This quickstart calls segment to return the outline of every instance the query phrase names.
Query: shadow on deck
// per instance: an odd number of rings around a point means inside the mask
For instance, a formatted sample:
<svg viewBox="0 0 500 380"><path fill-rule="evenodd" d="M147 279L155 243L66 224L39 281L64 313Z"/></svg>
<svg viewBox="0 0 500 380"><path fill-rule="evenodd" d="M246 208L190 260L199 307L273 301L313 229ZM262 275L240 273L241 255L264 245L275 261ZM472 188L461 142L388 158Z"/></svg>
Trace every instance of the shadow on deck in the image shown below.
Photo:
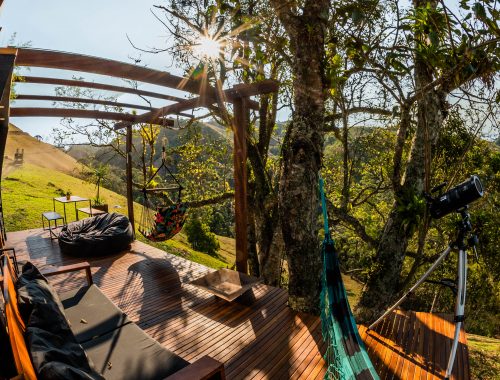
<svg viewBox="0 0 500 380"><path fill-rule="evenodd" d="M170 350L191 362L205 355L209 355L225 364L227 379L322 379L325 372L325 363L322 356L326 350L321 337L321 324L318 317L291 311L287 306L287 295L285 290L259 284L231 304L187 283L207 273L210 269L135 240L130 250L108 257L87 259L91 265L94 281L110 299L151 336ZM368 336L364 327L359 328L376 368L382 379L443 378L452 336L452 325L445 317L433 314L396 312ZM66 265L81 261L81 259L61 255L57 240L52 241L45 230L36 229L9 233L7 246L16 248L19 261L30 260L40 267ZM465 334L462 332L453 379L469 378L468 355ZM84 281L83 272L50 278L57 291L81 286Z"/></svg>

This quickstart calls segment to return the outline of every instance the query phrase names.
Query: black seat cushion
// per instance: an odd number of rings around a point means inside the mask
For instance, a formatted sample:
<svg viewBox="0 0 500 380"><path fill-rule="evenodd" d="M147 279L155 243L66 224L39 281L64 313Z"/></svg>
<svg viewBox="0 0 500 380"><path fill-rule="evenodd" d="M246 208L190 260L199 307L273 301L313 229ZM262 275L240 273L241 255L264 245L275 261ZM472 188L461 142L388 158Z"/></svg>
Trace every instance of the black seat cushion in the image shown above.
<svg viewBox="0 0 500 380"><path fill-rule="evenodd" d="M70 324L71 329L78 343L82 343L95 337L103 335L130 322L126 315L107 298L96 285L89 286L59 294L64 310L66 317Z"/></svg>
<svg viewBox="0 0 500 380"><path fill-rule="evenodd" d="M124 215L115 213L111 213L84 219L64 226L58 238L60 248L62 252L73 256L85 257L111 255L127 249L134 238L133 230L128 218Z"/></svg>
<svg viewBox="0 0 500 380"><path fill-rule="evenodd" d="M56 293L34 265L28 262L23 267L21 275L16 283L19 308L20 313L26 325L25 337L35 371L39 379L103 379L100 375L94 372L83 349L77 342L64 315L63 307Z"/></svg>
<svg viewBox="0 0 500 380"><path fill-rule="evenodd" d="M4 310L0 310L0 356L1 360L0 371L0 379L7 378L11 378L17 375L12 349L6 327L7 325L6 321L4 317ZM4 306L0 300L0 309Z"/></svg>
<svg viewBox="0 0 500 380"><path fill-rule="evenodd" d="M166 349L150 337L135 324L131 323L104 336L86 342L82 345L95 365L95 369L99 372L108 380L149 380L162 379L189 365L188 362Z"/></svg>

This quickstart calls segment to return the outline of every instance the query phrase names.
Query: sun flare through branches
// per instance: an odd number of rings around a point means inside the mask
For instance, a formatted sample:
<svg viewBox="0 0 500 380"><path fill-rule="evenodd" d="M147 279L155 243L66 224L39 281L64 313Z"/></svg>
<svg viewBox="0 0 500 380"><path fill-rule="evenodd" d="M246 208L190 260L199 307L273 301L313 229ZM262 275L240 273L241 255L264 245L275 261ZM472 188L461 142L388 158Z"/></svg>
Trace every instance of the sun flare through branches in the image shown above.
<svg viewBox="0 0 500 380"><path fill-rule="evenodd" d="M210 36L201 36L200 38L192 47L193 54L198 58L202 60L213 60L217 59L220 55L222 51L222 46L221 42L215 39Z"/></svg>

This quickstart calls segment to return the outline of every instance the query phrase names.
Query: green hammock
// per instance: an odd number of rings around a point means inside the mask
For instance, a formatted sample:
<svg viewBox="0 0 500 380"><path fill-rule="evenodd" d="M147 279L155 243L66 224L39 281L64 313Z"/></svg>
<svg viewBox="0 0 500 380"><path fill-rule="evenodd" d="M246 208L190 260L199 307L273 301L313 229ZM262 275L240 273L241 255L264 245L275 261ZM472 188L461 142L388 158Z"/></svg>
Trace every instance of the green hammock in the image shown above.
<svg viewBox="0 0 500 380"><path fill-rule="evenodd" d="M338 257L329 231L325 197L322 177L319 182L323 213L325 237L322 245L323 265L321 301L321 315L323 339L327 344L325 359L328 366L324 379L373 379L378 380L379 378L368 356L366 349L358 331L356 323L352 314L341 275Z"/></svg>

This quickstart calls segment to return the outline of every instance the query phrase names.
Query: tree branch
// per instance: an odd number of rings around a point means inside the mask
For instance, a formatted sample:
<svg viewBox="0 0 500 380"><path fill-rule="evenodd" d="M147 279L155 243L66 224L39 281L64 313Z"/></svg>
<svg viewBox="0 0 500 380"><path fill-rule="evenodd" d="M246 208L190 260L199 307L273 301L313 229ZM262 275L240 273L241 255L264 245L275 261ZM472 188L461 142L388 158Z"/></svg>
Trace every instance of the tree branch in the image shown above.
<svg viewBox="0 0 500 380"><path fill-rule="evenodd" d="M295 36L297 28L297 24L298 22L297 17L293 14L291 10L290 5L294 3L293 1L271 0L271 3L279 19L290 37Z"/></svg>
<svg viewBox="0 0 500 380"><path fill-rule="evenodd" d="M226 200L229 199L234 198L234 192L227 192L225 193L209 199L195 201L185 202L189 208L198 208L210 205L221 203Z"/></svg>
<svg viewBox="0 0 500 380"><path fill-rule="evenodd" d="M350 115L358 113L365 113L375 115L390 116L394 115L392 111L383 108L369 107L353 107L346 110L347 115ZM325 116L325 123L333 122L342 118L343 112L331 114Z"/></svg>
<svg viewBox="0 0 500 380"><path fill-rule="evenodd" d="M369 244L372 248L376 249L378 245L378 240L370 236L366 231L365 227L360 223L358 219L357 219L340 208L334 206L327 198L327 207L332 213L334 215L343 222L351 226L354 230L357 235L364 241Z"/></svg>

